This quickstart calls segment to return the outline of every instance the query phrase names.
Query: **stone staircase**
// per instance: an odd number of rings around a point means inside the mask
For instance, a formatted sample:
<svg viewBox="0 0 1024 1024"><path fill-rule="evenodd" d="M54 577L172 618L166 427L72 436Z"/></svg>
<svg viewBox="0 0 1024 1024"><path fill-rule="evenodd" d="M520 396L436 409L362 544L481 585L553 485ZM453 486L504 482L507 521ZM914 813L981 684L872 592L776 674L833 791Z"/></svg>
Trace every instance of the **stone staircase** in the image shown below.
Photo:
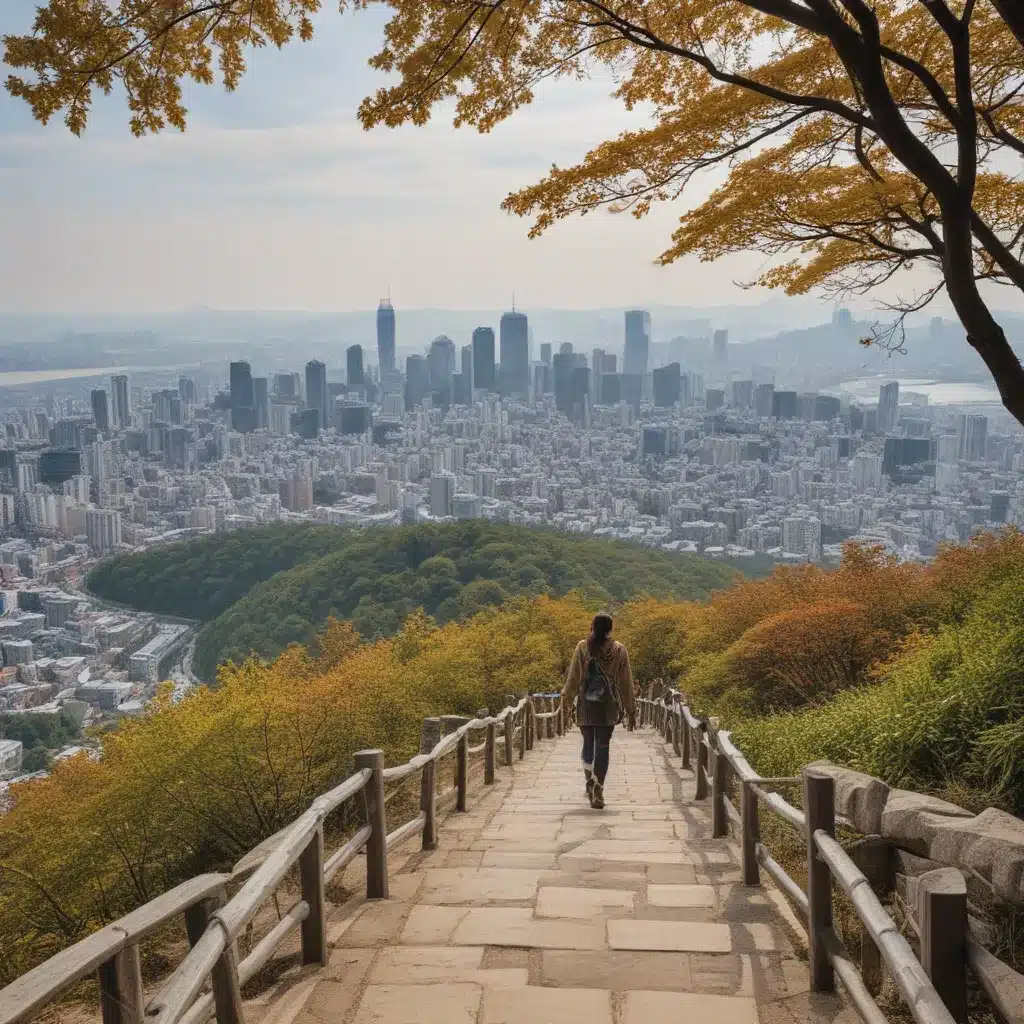
<svg viewBox="0 0 1024 1024"><path fill-rule="evenodd" d="M305 968L246 1009L246 1020L267 1024L618 1024L779 1024L811 1021L849 1024L860 1018L836 996L810 994L807 968L794 943L800 930L778 891L742 886L735 843L711 839L709 802L692 800L692 773L679 768L656 733L616 731L603 811L591 811L584 798L576 730L506 768L465 814L453 813L443 822L436 851L420 852L416 840L391 853L391 899L384 901L353 900L328 921L329 962L324 969Z"/></svg>

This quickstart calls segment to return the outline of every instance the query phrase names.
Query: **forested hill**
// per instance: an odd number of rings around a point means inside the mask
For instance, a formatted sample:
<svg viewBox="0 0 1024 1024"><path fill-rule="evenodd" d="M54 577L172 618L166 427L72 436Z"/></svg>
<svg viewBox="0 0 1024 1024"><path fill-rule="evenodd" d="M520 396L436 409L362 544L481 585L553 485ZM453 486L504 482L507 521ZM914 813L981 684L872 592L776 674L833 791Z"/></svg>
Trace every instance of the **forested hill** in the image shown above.
<svg viewBox="0 0 1024 1024"><path fill-rule="evenodd" d="M98 567L89 578L89 587L99 596L147 610L199 618L207 622L199 635L195 668L202 678L211 678L221 660L243 658L251 651L270 658L292 642L309 643L329 616L351 620L364 639L393 634L408 614L420 606L440 622L453 621L518 595L563 594L576 588L595 602L614 604L636 595L700 599L735 578L733 567L694 556L654 551L628 543L471 521L450 524L359 530L341 528L274 525L265 528L214 535L136 555L118 557Z"/></svg>
<svg viewBox="0 0 1024 1024"><path fill-rule="evenodd" d="M97 596L151 612L208 621L216 617L255 586L279 572L337 549L351 536L350 531L334 526L277 523L257 529L216 533L140 553L116 556L101 563L89 574L88 587Z"/></svg>

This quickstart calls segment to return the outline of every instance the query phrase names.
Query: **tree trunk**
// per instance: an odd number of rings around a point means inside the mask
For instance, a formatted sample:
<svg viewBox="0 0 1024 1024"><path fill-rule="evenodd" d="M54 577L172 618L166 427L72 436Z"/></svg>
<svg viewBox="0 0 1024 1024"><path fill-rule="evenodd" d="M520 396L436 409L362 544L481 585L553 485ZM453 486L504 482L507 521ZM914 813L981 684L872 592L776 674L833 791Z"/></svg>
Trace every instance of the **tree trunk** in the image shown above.
<svg viewBox="0 0 1024 1024"><path fill-rule="evenodd" d="M943 270L950 299L960 321L967 333L967 341L981 357L997 385L1003 406L1020 423L1024 426L1024 367L1011 347L1002 328L993 316L978 289L974 274L970 207L966 203L963 209L943 210L943 229L945 244Z"/></svg>
<svg viewBox="0 0 1024 1024"><path fill-rule="evenodd" d="M1019 43L1024 47L1024 0L992 0L993 5L1000 16L1016 37Z"/></svg>

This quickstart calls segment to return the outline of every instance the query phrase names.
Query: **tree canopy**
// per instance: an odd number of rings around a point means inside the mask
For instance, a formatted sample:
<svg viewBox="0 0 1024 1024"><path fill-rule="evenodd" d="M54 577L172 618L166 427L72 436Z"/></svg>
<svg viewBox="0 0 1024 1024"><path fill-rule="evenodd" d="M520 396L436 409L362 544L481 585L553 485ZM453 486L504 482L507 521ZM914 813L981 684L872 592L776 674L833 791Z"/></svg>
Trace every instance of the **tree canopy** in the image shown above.
<svg viewBox="0 0 1024 1024"><path fill-rule="evenodd" d="M440 102L453 106L455 123L486 131L532 100L539 82L556 77L584 77L601 66L615 74L620 101L652 110L650 126L602 143L572 168L553 167L545 179L505 198L506 209L534 217L534 235L562 218L607 206L643 217L655 202L679 200L693 177L720 167L728 176L707 200L684 212L660 263L695 254L706 261L747 248L777 256L758 283L799 294L813 288L862 293L895 278L908 266L922 263L935 269L934 285L898 304L901 315L920 308L945 288L971 344L991 372L1007 409L1024 423L1024 371L978 284L989 281L1024 290L1024 183L1019 176L1024 152L1024 15L1018 0L595 0L388 0L394 12L372 65L395 80L364 101L359 116L366 127L426 122ZM246 69L245 49L309 38L318 0L48 0L29 35L5 37L5 61L18 71L6 84L43 121L61 112L72 132L84 130L93 91L124 87L135 134L186 125L181 80L221 81L233 89ZM898 329L864 341L899 345ZM367 6L376 0L340 0L341 9Z"/></svg>
<svg viewBox="0 0 1024 1024"><path fill-rule="evenodd" d="M238 664L252 652L271 658L294 642L309 644L329 617L349 620L366 639L392 635L418 606L442 624L464 619L518 595L563 595L576 589L597 603L616 605L639 593L665 598L699 599L732 582L736 570L725 564L693 556L652 550L633 544L475 521L450 524L362 530L278 525L205 537L135 555L121 556L100 565L89 577L89 587L100 596L146 610L204 619L196 650L196 670L202 678L213 679L218 664L229 658Z"/></svg>

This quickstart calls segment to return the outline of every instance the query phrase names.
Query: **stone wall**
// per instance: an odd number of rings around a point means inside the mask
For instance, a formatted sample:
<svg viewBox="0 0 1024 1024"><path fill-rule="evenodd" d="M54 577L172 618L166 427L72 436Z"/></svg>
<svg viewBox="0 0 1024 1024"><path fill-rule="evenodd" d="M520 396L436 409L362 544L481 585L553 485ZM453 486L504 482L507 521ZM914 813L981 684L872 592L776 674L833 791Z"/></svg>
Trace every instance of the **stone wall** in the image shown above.
<svg viewBox="0 0 1024 1024"><path fill-rule="evenodd" d="M826 762L814 762L810 767L827 774L835 780L835 811L865 836L880 836L893 846L939 866L954 866L969 876L986 882L994 897L1018 906L1024 906L1024 821L992 807L976 814L937 798L891 787L877 778Z"/></svg>

